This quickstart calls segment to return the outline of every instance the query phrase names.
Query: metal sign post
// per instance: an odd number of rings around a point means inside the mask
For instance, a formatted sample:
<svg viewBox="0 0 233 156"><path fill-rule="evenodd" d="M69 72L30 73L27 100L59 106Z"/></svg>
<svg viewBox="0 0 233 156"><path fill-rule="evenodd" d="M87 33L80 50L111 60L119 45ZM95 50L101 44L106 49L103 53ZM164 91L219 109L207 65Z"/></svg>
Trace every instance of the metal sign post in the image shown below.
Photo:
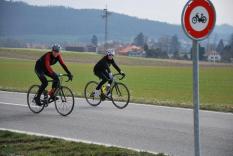
<svg viewBox="0 0 233 156"><path fill-rule="evenodd" d="M198 42L197 40L193 40L192 56L193 60L193 95L194 113L194 142L195 152L195 156L200 156L200 142L199 135L200 137L199 126L199 47Z"/></svg>
<svg viewBox="0 0 233 156"><path fill-rule="evenodd" d="M188 1L183 10L182 15L182 26L184 31L188 37L192 39L193 43L192 49L193 69L193 91L194 119L194 150L195 156L200 156L200 139L199 124L199 109L200 105L199 96L199 46L198 41L204 39L209 36L209 35L212 31L215 25L216 16L215 9L212 3L208 0L192 0Z"/></svg>

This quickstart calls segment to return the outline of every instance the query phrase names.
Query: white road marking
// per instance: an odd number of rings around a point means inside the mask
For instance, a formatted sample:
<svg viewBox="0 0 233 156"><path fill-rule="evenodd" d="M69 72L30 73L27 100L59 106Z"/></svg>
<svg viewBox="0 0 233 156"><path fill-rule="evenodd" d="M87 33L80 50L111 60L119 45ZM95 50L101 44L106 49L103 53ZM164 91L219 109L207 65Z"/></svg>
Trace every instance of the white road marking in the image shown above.
<svg viewBox="0 0 233 156"><path fill-rule="evenodd" d="M129 105L134 104L135 105L149 107L158 107L165 108L183 110L187 110L190 108L186 108L172 107L165 106L153 105L149 104L135 103L129 103ZM4 91L0 90L0 94L2 92L3 93L12 94L16 94L27 95L27 93L20 92L16 92L12 91L13 92L8 91ZM85 100L85 98L76 98L75 96L75 101L76 99L79 100Z"/></svg>
<svg viewBox="0 0 233 156"><path fill-rule="evenodd" d="M129 103L129 105L136 105L142 107L146 107L161 108L173 110L185 110L191 111L194 109L190 108L186 108L174 107L165 106L153 105L149 104L135 103ZM221 112L213 111L205 110L201 110L201 114L203 112L208 113L223 114L223 113L225 114L232 115L232 113L230 112ZM2 91L0 89L0 93L3 92L1 93L14 94L21 94L26 95L27 93L20 92L16 92ZM85 100L84 98L75 98L75 100L82 100L86 101ZM10 104L14 105L14 103L10 103L9 106ZM0 100L0 104L2 103ZM16 103L15 105L17 105ZM25 106L27 106L26 104Z"/></svg>
<svg viewBox="0 0 233 156"><path fill-rule="evenodd" d="M20 106L24 107L28 107L28 105L20 104L13 103L1 102L0 100L0 104L7 105Z"/></svg>

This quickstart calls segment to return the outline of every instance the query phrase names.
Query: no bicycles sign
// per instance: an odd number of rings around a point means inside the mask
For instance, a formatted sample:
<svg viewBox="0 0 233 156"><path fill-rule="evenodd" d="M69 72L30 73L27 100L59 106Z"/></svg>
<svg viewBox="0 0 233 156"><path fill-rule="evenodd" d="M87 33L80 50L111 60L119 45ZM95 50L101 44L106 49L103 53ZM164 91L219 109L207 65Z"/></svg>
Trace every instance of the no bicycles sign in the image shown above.
<svg viewBox="0 0 233 156"><path fill-rule="evenodd" d="M200 100L199 95L199 62L198 64L199 58L199 46L198 41L206 38L212 31L215 25L216 17L215 9L212 3L208 0L191 0L189 1L188 1L183 10L182 17L182 24L184 31L187 35L189 37L193 40L192 52L193 60L193 93L194 115L194 148L195 156L200 156L200 145L199 118L199 111L200 103L199 105Z"/></svg>
<svg viewBox="0 0 233 156"><path fill-rule="evenodd" d="M201 40L207 37L212 31L215 25L216 17L215 9L212 3L208 0L190 0L185 6L183 10L182 17L182 25L185 32L191 39L196 40Z"/></svg>

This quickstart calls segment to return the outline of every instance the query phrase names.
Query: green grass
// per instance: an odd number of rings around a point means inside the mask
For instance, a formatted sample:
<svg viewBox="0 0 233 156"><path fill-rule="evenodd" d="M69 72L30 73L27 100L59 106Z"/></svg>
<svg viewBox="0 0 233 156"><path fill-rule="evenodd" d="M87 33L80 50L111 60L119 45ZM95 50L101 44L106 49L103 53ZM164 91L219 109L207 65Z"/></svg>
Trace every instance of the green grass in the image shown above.
<svg viewBox="0 0 233 156"><path fill-rule="evenodd" d="M130 57L122 56L116 56L116 60L117 59L119 64L121 64L133 66L137 65L140 66L173 66L171 65L180 66L187 66L187 65L191 66L191 62L189 61L180 61L159 59L139 58ZM42 50L38 49L12 48L0 48L0 57L14 58L21 59L30 59L35 60L37 59L46 52L50 50L46 49ZM96 63L102 56L94 53L72 52L63 51L63 56L65 60L65 61L79 63Z"/></svg>
<svg viewBox="0 0 233 156"><path fill-rule="evenodd" d="M188 64L184 65L184 62L172 63L172 65L163 65L160 60L154 60L154 63L146 62L146 59L142 59L123 57L117 57L115 61L120 62L122 70L128 75L123 82L128 85L131 95L131 102L146 103L160 105L184 107L192 108L192 67ZM233 66L229 65L210 65L202 65L200 68L200 100L202 109L233 112ZM28 57L35 57L35 55L39 57L43 52L37 50L11 49L7 50L0 48L0 56L10 55L8 57L13 57L17 54L22 54L21 57L28 60L21 60L0 58L0 89L5 90L13 90L26 92L30 85L36 83L40 83L34 72L34 66L35 62L34 60L30 61ZM94 64L100 57L99 55L78 53L65 53L65 61L75 77L72 83L66 83L74 92L76 96L83 96L83 91L86 83L90 80L98 80L92 72ZM63 71L59 65L54 66L55 71L63 73ZM133 63L142 60L144 66L139 66L140 63ZM77 58L85 60L84 62L73 59ZM128 63L123 63L123 62L128 59ZM148 60L153 62L153 58ZM6 50L7 54L2 51ZM9 54L9 53L13 53L15 55Z"/></svg>
<svg viewBox="0 0 233 156"><path fill-rule="evenodd" d="M166 156L163 154L153 154L145 152L138 152L121 148L111 147L107 147L99 145L80 143L75 142L67 141L60 139L51 138L28 135L6 131L0 131L0 155L3 156L11 156L15 155L32 156L43 156L47 155L52 156Z"/></svg>

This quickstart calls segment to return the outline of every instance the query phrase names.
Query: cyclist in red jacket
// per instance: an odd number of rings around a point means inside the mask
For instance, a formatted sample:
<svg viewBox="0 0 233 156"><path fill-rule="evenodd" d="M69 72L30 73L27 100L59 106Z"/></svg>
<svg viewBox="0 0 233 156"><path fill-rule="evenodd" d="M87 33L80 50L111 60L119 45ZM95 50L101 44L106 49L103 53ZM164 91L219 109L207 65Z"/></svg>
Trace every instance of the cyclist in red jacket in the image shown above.
<svg viewBox="0 0 233 156"><path fill-rule="evenodd" d="M35 96L35 101L37 105L41 105L40 101L40 97L43 92L47 86L48 84L47 78L44 76L48 76L54 80L53 84L52 85L52 89L49 91L50 99L55 100L54 93L59 84L59 80L58 75L53 71L54 70L50 67L55 64L59 61L60 64L66 72L68 74L69 80L72 80L73 76L70 71L69 71L62 58L61 53L61 46L56 44L52 46L52 51L46 53L42 56L36 61L35 70L35 72L42 83L38 91L37 96L36 98Z"/></svg>

